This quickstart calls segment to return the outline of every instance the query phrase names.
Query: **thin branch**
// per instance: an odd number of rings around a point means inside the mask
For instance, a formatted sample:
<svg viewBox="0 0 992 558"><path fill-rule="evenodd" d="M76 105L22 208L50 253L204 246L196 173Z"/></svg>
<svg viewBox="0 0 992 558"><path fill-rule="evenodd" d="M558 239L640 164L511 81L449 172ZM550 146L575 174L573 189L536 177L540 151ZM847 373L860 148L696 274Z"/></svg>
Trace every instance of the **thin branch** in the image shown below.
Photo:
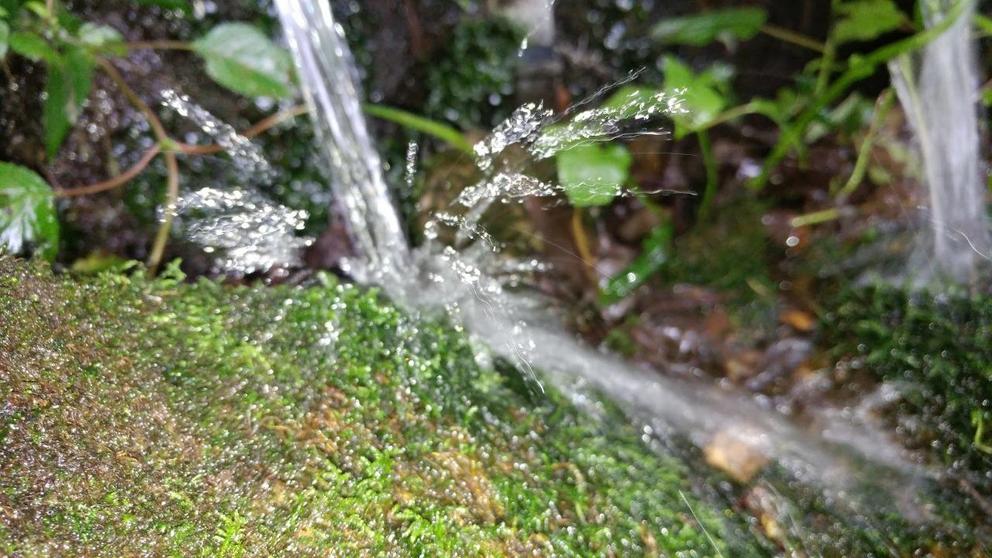
<svg viewBox="0 0 992 558"><path fill-rule="evenodd" d="M765 24L760 29L761 32L772 37L791 44L817 52L822 54L826 52L826 45L810 37L795 32L788 29L771 24Z"/></svg>
<svg viewBox="0 0 992 558"><path fill-rule="evenodd" d="M169 40L154 40L152 41L139 41L126 43L127 49L142 49L165 50L173 50L190 51L194 50L193 46L189 43L181 41Z"/></svg>
<svg viewBox="0 0 992 558"><path fill-rule="evenodd" d="M55 196L59 198L64 198L95 194L113 189L121 186L132 180L142 172L161 151L161 146L158 143L147 150L138 162L126 171L108 180L86 186L66 189L56 189Z"/></svg>
<svg viewBox="0 0 992 558"><path fill-rule="evenodd" d="M168 174L167 181L166 201L163 211L163 218L156 235L147 263L148 276L154 276L161 262L169 236L177 204L179 189L179 170L175 152L166 152L164 155Z"/></svg>
<svg viewBox="0 0 992 558"><path fill-rule="evenodd" d="M894 102L894 96L892 88L887 88L876 100L873 119L860 147L854 170L837 196L839 200L845 200L854 193L863 180L867 171L876 138Z"/></svg>
<svg viewBox="0 0 992 558"><path fill-rule="evenodd" d="M144 114L159 141L165 141L170 139L164 127L159 119L156 115L150 108L125 81L119 72L111 63L104 59L100 58L96 61L101 67L122 91L131 103L140 111Z"/></svg>
<svg viewBox="0 0 992 558"><path fill-rule="evenodd" d="M147 150L140 160L126 171L108 180L84 186L73 188L60 188L55 191L56 197L64 198L95 194L123 186L141 173L162 150L162 145L156 144ZM300 105L272 115L260 121L242 133L243 136L250 138L256 137L275 126L292 118L299 116L308 112L306 105ZM204 155L217 153L224 149L217 144L201 146L177 143L175 148L184 154L193 155Z"/></svg>
<svg viewBox="0 0 992 558"><path fill-rule="evenodd" d="M269 116L254 125L240 134L247 138L253 138L282 123L307 113L309 108L305 105L298 105ZM179 143L177 149L185 154L197 154L202 155L219 153L225 149L221 146L216 144L204 145L195 145Z"/></svg>
<svg viewBox="0 0 992 558"><path fill-rule="evenodd" d="M571 224L572 237L589 279L594 282L596 281L596 260L590 248L588 237L586 234L582 219L582 212L581 208L575 208L572 215Z"/></svg>

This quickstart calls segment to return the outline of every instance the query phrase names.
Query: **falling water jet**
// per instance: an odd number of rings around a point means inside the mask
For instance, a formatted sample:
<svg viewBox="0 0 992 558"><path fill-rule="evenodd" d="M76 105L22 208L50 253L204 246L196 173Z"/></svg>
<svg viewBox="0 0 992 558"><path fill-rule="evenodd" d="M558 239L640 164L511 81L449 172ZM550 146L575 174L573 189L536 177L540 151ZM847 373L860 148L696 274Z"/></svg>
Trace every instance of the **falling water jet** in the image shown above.
<svg viewBox="0 0 992 558"><path fill-rule="evenodd" d="M926 25L931 28L953 15L952 8L960 1L967 2L966 8L950 28L926 47L916 61L908 55L891 62L890 69L894 85L915 136L921 154L923 178L929 193L929 218L932 237L929 241L934 268L938 275L964 284L975 278L977 264L983 259L988 259L991 247L981 171L978 98L979 76L974 44L970 36L970 25L976 2L969 0L927 0L920 2Z"/></svg>
<svg viewBox="0 0 992 558"><path fill-rule="evenodd" d="M400 276L409 263L409 249L382 173L380 158L374 147L363 116L354 63L342 29L336 22L330 8L330 2L316 0L275 0L287 41L293 53L301 79L303 92L315 123L317 137L331 171L333 192L343 208L348 230L363 261L349 261L348 270L352 275L368 281L377 281L376 277Z"/></svg>

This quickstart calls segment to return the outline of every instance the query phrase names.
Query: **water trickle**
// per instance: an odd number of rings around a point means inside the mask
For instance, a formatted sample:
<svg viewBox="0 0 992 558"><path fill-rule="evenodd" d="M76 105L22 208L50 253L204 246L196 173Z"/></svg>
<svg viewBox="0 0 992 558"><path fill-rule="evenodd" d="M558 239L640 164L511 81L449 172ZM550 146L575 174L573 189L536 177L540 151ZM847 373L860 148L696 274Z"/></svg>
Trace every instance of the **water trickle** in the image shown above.
<svg viewBox="0 0 992 558"><path fill-rule="evenodd" d="M976 263L989 257L991 244L980 167L980 151L978 97L979 79L975 48L970 36L970 25L976 2L968 2L964 13L953 14L951 8L960 3L947 0L929 0L920 3L927 26L932 28L955 14L958 18L949 29L925 48L916 61L907 55L891 63L890 70L897 93L917 140L922 157L923 178L929 193L932 257L927 257L938 273L958 282L967 282L974 278Z"/></svg>

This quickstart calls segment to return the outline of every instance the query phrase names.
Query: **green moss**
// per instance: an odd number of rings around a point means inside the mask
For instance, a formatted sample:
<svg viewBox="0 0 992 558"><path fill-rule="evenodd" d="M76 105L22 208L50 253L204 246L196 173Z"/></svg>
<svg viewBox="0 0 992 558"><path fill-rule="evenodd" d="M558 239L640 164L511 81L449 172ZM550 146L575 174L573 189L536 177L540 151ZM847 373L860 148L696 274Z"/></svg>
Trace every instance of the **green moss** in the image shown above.
<svg viewBox="0 0 992 558"><path fill-rule="evenodd" d="M645 447L632 427L604 424L579 412L553 390L536 398L514 387L522 381L513 370L481 370L466 339L444 324L413 320L372 293L325 279L324 285L307 288L228 288L206 281L186 286L175 269L156 282L112 274L77 283L9 259L0 259L0 392L5 403L0 418L4 439L0 460L0 547L6 554L119 556L141 553L166 556L327 555L515 555L525 553L572 555L728 555L720 512L694 497L682 464Z"/></svg>
<svg viewBox="0 0 992 558"><path fill-rule="evenodd" d="M503 18L471 19L466 18L456 26L444 52L428 66L427 85L428 96L425 108L426 114L433 118L446 120L464 129L482 128L488 129L507 117L514 107L509 101L514 91L513 80L518 51L522 37L520 32Z"/></svg>
<svg viewBox="0 0 992 558"><path fill-rule="evenodd" d="M901 414L918 418L900 429L922 447L929 447L947 466L975 472L977 482L992 488L992 453L990 429L992 425L992 297L959 294L935 294L925 291L911 292L884 285L846 291L834 311L827 316L823 330L827 332L838 357L846 357L878 378L896 383L902 392Z"/></svg>

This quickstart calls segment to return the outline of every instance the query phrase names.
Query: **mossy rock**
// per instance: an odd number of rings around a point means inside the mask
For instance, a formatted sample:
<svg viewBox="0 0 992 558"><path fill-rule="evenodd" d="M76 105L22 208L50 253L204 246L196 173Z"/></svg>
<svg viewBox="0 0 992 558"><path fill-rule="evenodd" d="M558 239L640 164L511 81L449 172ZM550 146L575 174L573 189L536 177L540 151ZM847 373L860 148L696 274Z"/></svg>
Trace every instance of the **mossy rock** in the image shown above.
<svg viewBox="0 0 992 558"><path fill-rule="evenodd" d="M992 491L992 297L952 293L937 294L927 291L910 291L883 284L844 291L834 311L827 316L824 329L838 359L846 359L881 380L892 382L902 392L898 415L915 419L902 421L900 430L910 441L929 450L937 461L968 478L983 492Z"/></svg>
<svg viewBox="0 0 992 558"><path fill-rule="evenodd" d="M448 324L411 319L370 291L327 280L312 288L231 288L207 281L187 285L174 269L156 281L116 274L78 281L8 258L0 258L0 554L14 556L196 556L517 555L710 556L730 553L723 511L695 497L682 463L642 444L636 428L604 424L579 411L553 390L534 398L513 374L479 367L467 339Z"/></svg>

